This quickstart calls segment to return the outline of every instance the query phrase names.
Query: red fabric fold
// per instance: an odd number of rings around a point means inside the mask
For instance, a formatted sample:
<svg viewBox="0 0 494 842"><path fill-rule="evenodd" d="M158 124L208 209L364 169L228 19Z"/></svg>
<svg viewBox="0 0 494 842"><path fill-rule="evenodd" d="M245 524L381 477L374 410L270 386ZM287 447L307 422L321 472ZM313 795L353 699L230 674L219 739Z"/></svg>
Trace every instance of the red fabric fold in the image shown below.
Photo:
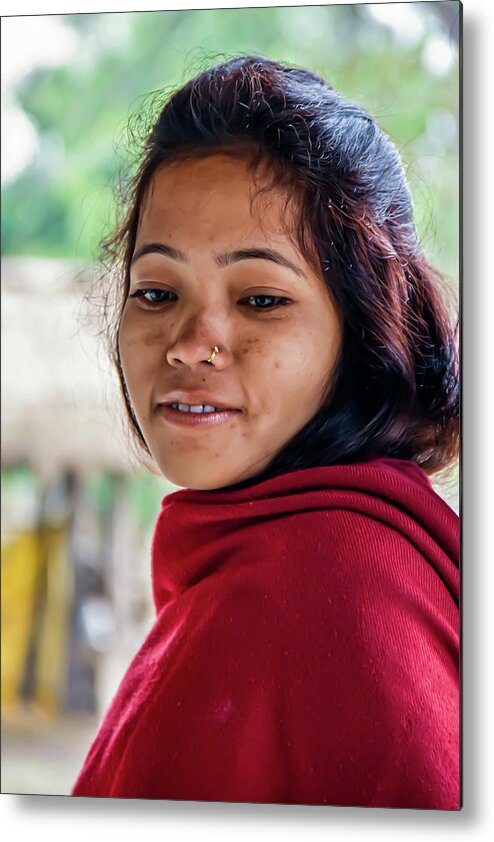
<svg viewBox="0 0 494 842"><path fill-rule="evenodd" d="M238 490L208 491L181 490L166 496L156 524L152 554L152 582L157 615L155 624L131 664L104 719L71 794L78 796L177 799L455 810L460 809L459 772L458 517L434 491L425 473L415 463L381 459L349 466L324 467L297 471Z"/></svg>

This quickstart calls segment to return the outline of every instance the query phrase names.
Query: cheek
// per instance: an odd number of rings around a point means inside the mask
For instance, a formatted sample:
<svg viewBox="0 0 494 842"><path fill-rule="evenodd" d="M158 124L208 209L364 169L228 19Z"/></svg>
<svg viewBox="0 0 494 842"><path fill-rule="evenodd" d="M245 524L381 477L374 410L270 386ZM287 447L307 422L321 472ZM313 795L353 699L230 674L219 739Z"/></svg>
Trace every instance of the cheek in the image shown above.
<svg viewBox="0 0 494 842"><path fill-rule="evenodd" d="M118 344L123 374L134 410L142 424L146 419L149 391L156 377L156 372L164 358L162 332L150 326L144 326L137 324L132 318L122 319L118 340Z"/></svg>
<svg viewBox="0 0 494 842"><path fill-rule="evenodd" d="M317 333L310 335L305 332L298 333L294 332L287 343L273 354L268 367L266 381L271 397L276 397L274 405L278 410L277 415L284 413L285 421L290 426L290 420L304 421L319 409L330 377L334 353L326 335Z"/></svg>
<svg viewBox="0 0 494 842"><path fill-rule="evenodd" d="M287 383L305 383L309 380L314 369L314 362L318 355L311 353L311 343L307 341L307 337L304 333L300 334L295 332L290 336L290 340L280 350L275 356L274 363L274 367L277 371L277 376L287 381Z"/></svg>
<svg viewBox="0 0 494 842"><path fill-rule="evenodd" d="M152 326L143 324L130 316L124 316L121 323L118 342L124 374L128 371L130 375L144 371L152 362L161 356L163 345L163 335L162 330Z"/></svg>
<svg viewBox="0 0 494 842"><path fill-rule="evenodd" d="M258 342L244 346L244 371L248 371L252 397L251 412L260 421L271 427L273 423L287 425L294 412L298 415L300 408L300 398L306 388L310 363L302 339L292 332L286 341Z"/></svg>

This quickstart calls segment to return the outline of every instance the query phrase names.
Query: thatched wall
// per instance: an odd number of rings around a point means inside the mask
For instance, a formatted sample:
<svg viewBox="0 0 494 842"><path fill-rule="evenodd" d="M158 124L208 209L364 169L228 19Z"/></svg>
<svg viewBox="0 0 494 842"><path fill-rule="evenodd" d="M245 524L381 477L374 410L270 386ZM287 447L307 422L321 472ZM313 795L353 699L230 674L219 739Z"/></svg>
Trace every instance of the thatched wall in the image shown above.
<svg viewBox="0 0 494 842"><path fill-rule="evenodd" d="M130 451L121 432L120 400L117 384L95 326L88 326L83 300L92 280L90 271L67 261L17 257L2 258L2 463L6 467L21 460L26 461L42 475L52 475L69 468L84 472L99 468L117 472L127 471L131 463Z"/></svg>

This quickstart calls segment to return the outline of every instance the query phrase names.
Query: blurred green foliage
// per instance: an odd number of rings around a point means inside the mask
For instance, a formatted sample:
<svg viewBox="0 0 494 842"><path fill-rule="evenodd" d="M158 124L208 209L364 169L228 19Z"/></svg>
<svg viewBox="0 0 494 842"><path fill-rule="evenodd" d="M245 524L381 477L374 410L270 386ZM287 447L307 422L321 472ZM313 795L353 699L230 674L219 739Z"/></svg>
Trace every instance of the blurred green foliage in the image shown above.
<svg viewBox="0 0 494 842"><path fill-rule="evenodd" d="M412 3L426 23L422 37L414 43L404 43L390 28L372 17L364 5L224 9L185 11L65 15L61 19L79 34L79 49L70 64L56 68L36 68L18 84L15 97L37 128L41 146L34 162L5 187L2 206L3 253L94 260L100 238L111 229L114 219L114 193L119 171L125 171L132 159L132 137L128 137L127 125L131 115L146 126L146 105L149 93L163 88L169 92L199 71L234 55L255 54L303 66L319 73L346 96L364 106L396 142L404 160L415 201L417 223L427 255L457 284L458 278L459 198L458 151L458 61L444 75L431 73L422 61L427 39L440 35L449 37L440 13L458 3Z"/></svg>

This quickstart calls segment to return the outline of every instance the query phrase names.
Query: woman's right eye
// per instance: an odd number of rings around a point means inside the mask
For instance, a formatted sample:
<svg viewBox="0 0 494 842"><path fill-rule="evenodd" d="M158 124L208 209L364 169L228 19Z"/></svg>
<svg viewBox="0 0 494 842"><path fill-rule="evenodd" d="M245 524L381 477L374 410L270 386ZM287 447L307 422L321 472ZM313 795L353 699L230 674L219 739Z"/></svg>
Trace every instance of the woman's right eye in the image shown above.
<svg viewBox="0 0 494 842"><path fill-rule="evenodd" d="M128 297L133 298L144 298L145 301L150 304L160 304L172 300L169 296L174 296L175 300L177 298L176 294L160 288L142 288L137 290Z"/></svg>

